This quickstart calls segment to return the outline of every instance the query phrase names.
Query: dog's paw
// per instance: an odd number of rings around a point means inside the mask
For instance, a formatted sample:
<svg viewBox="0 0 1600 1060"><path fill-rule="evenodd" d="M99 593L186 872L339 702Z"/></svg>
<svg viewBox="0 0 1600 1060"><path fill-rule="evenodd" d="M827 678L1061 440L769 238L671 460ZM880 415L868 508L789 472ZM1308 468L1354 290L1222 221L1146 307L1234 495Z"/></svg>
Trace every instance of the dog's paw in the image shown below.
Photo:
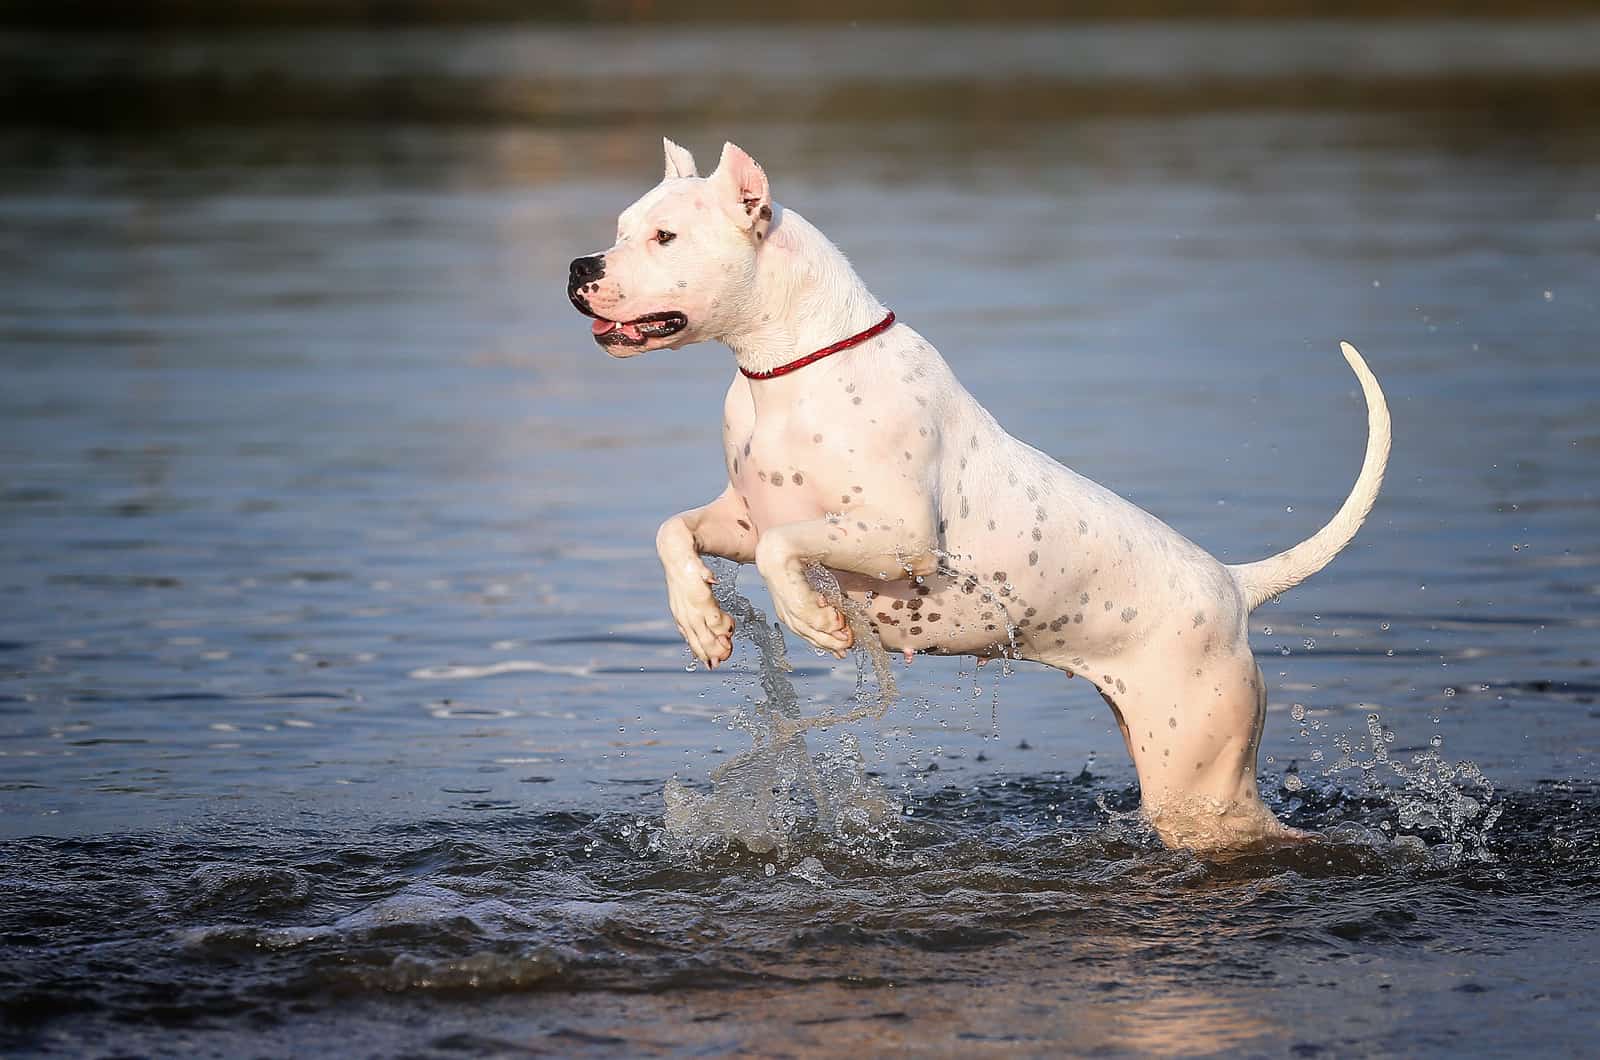
<svg viewBox="0 0 1600 1060"><path fill-rule="evenodd" d="M779 619L797 635L813 646L842 660L853 645L853 633L843 613L824 596L818 594L801 579L799 589L790 588L784 592L769 582L769 589Z"/></svg>
<svg viewBox="0 0 1600 1060"><path fill-rule="evenodd" d="M672 580L668 584L669 607L678 630L696 659L711 669L728 660L732 653L733 620L716 603L709 589L715 578L704 564L697 563L698 570Z"/></svg>
<svg viewBox="0 0 1600 1060"><path fill-rule="evenodd" d="M853 634L841 610L808 581L801 564L792 553L785 551L782 538L774 532L763 537L756 548L756 565L767 585L778 619L813 647L843 659L853 643Z"/></svg>

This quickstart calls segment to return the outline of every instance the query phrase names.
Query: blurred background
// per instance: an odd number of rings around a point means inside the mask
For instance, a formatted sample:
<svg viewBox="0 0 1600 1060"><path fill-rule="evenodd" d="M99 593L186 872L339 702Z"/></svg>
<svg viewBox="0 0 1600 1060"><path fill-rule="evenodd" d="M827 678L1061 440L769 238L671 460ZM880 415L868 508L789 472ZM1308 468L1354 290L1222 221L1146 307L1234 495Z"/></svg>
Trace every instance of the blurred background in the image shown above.
<svg viewBox="0 0 1600 1060"><path fill-rule="evenodd" d="M733 0L489 0L244 0L226 5L193 0L13 0L7 6L14 21L83 27L85 20L135 27L175 24L249 25L310 23L431 24L494 21L594 22L613 21L653 24L708 22L714 20L770 23L864 21L884 22L1097 19L1139 19L1189 17L1243 19L1340 16L1393 18L1411 15L1439 15L1455 17L1591 13L1593 6L1570 0L1537 0L1523 5L1497 0L1427 1L1405 4L1375 0L1338 3L1327 0L1202 0L1190 3L1150 0L1051 3L1044 0L923 0L883 0L870 4L823 0L807 4L777 3L754 5Z"/></svg>
<svg viewBox="0 0 1600 1060"><path fill-rule="evenodd" d="M0 5L0 865L0 1048L172 1052L184 1041L301 1055L347 1040L389 1056L437 1032L437 1053L507 1055L476 1035L508 1026L560 1053L655 1050L630 1036L691 1026L690 1043L951 1046L950 1013L1071 1048L1173 1054L1202 1039L1272 1052L1583 1051L1596 1023L1580 968L1590 965L1600 682L1600 12L1580 3L1042 3L792 4L54 0ZM1251 619L1271 698L1262 764L1267 797L1303 826L1423 827L1440 865L1482 846L1486 800L1457 815L1455 762L1474 761L1512 809L1489 838L1504 857L1415 883L1413 855L1205 868L1127 838L1133 776L1110 716L1088 685L1043 669L918 659L885 721L855 726L860 762L916 819L879 850L830 847L793 822L795 848L701 864L662 844L662 788L674 775L693 790L750 741L728 717L758 697L747 646L730 673L693 670L669 620L652 540L659 520L720 491L719 415L732 357L712 345L612 362L563 296L568 261L611 242L615 215L659 180L663 134L712 162L731 139L764 163L777 200L817 223L1010 431L1144 506L1228 561L1257 558L1307 536L1339 505L1359 468L1366 418L1337 340L1360 346L1387 390L1396 429L1386 490L1356 544L1325 572ZM791 646L806 711L848 702L858 671ZM1393 761L1439 752L1402 802L1361 795L1369 778L1399 787ZM778 1024L804 982L816 1027ZM835 1021L882 996L893 1011L873 1024ZM560 1005L518 1000L534 983L571 989ZM755 992L683 1000L705 978ZM755 1036L717 1039L731 1010ZM781 966L785 1006L759 993ZM852 751L831 732L813 750Z"/></svg>
<svg viewBox="0 0 1600 1060"><path fill-rule="evenodd" d="M1037 4L936 5L926 17L857 19L841 5L581 4L526 7L484 3L11 4L0 42L0 675L4 829L103 827L243 805L481 808L592 798L596 778L655 789L678 766L702 774L732 690L691 672L667 620L651 543L658 520L719 491L718 414L731 358L705 346L622 363L603 357L562 294L567 261L609 242L615 214L657 181L664 133L712 160L730 138L766 164L778 199L833 235L881 297L940 347L962 378L1013 432L1136 500L1228 560L1260 556L1307 535L1337 506L1358 468L1365 419L1335 342L1349 337L1369 355L1394 405L1396 450L1382 504L1354 549L1312 585L1259 615L1259 649L1278 656L1273 710L1315 693L1329 712L1392 704L1417 746L1469 700L1489 713L1451 738L1521 776L1577 771L1594 746L1572 732L1592 703L1600 395L1595 318L1600 219L1600 24L1564 4L1500 5L1494 18L1302 18L1326 7L1213 4L1207 16L1051 17ZM889 756L971 759L985 741L1008 746L1004 768L1126 768L1099 701L1043 670L974 701L957 662L918 664L942 737ZM1503 708L1542 695L1579 709L1535 739ZM848 666L809 693L827 702L854 673Z"/></svg>

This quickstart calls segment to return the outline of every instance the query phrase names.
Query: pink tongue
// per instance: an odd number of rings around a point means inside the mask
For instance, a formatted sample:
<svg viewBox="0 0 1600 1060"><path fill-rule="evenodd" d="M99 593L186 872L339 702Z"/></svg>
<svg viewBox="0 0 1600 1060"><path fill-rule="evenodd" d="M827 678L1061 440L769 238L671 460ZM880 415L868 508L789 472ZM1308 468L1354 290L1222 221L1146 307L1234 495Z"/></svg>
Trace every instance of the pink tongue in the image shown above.
<svg viewBox="0 0 1600 1060"><path fill-rule="evenodd" d="M619 322L601 319L596 319L592 325L592 331L595 336L602 336L617 330L630 339L642 342L643 336L637 324Z"/></svg>

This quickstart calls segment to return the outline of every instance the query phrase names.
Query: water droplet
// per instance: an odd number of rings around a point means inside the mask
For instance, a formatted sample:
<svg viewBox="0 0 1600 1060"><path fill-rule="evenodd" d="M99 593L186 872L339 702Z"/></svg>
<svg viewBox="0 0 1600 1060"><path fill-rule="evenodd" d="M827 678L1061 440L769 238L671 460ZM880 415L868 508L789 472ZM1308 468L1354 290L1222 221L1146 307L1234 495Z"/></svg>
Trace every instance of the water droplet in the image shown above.
<svg viewBox="0 0 1600 1060"><path fill-rule="evenodd" d="M1306 716L1306 709L1303 704L1296 703L1292 705L1290 713L1292 718L1297 721L1303 721Z"/></svg>
<svg viewBox="0 0 1600 1060"><path fill-rule="evenodd" d="M1304 783L1297 774L1291 773L1285 775L1283 782L1284 787L1290 791L1301 791L1304 787Z"/></svg>
<svg viewBox="0 0 1600 1060"><path fill-rule="evenodd" d="M1430 746L1437 748L1441 747L1443 742L1443 735L1435 734L1429 739Z"/></svg>
<svg viewBox="0 0 1600 1060"><path fill-rule="evenodd" d="M1386 631L1390 629L1390 622L1385 621L1380 624L1380 630Z"/></svg>
<svg viewBox="0 0 1600 1060"><path fill-rule="evenodd" d="M1272 635L1273 630L1271 626L1263 626L1263 633L1268 636Z"/></svg>
<svg viewBox="0 0 1600 1060"><path fill-rule="evenodd" d="M1289 513L1293 513L1294 509L1292 505L1286 506L1285 511Z"/></svg>
<svg viewBox="0 0 1600 1060"><path fill-rule="evenodd" d="M775 875L776 869L775 865L771 863L766 863L764 866L764 873L767 877L771 877Z"/></svg>
<svg viewBox="0 0 1600 1060"><path fill-rule="evenodd" d="M1456 695L1456 688L1447 686L1444 690L1444 695L1447 697L1452 697Z"/></svg>

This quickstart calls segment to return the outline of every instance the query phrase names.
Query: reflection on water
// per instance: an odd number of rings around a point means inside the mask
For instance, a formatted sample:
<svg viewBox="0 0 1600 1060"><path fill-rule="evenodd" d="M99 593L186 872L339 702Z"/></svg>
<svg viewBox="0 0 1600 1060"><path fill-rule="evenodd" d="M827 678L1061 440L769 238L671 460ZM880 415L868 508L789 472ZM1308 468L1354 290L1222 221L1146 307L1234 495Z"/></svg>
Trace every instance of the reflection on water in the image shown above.
<svg viewBox="0 0 1600 1060"><path fill-rule="evenodd" d="M873 852L813 831L783 855L735 850L688 858L646 813L503 813L462 822L424 818L362 832L257 825L248 837L224 830L9 842L4 1014L15 1042L141 1053L188 1043L219 1051L292 1052L337 1036L366 1052L445 1051L464 1034L470 1051L772 1052L786 1042L804 1050L988 1042L1014 1050L1183 1055L1233 1048L1277 1053L1338 1043L1371 1051L1428 1051L1454 1040L1482 1050L1580 1051L1600 1010L1578 983L1594 963L1600 798L1594 786L1541 786L1510 798L1496 861L1429 867L1388 843L1354 840L1209 864L1098 830L1094 787L1050 778L1002 778L932 793L893 849ZM1294 819L1302 826L1361 816L1360 807L1322 802ZM1534 992L1563 1016L1536 1026L1518 1023Z"/></svg>
<svg viewBox="0 0 1600 1060"><path fill-rule="evenodd" d="M1599 23L806 29L492 30L0 37L0 835L0 1049L302 1052L337 1035L380 1052L646 1052L844 1048L1112 1052L1541 1050L1576 1052L1597 1015L1582 983L1595 916L1600 587L1594 469L1600 447L1594 258L1600 235ZM736 673L691 671L666 615L651 540L660 517L713 494L725 352L707 347L617 364L598 355L561 293L565 263L656 177L662 132L703 151L737 138L765 163L778 195L836 237L880 296L932 339L1003 424L1236 561L1297 541L1339 503L1360 458L1362 418L1335 341L1356 340L1382 379L1396 414L1393 469L1373 521L1336 565L1252 620L1271 695L1262 785L1296 826L1333 830L1339 845L1207 865L1161 851L1124 816L1136 801L1119 739L1099 700L1050 671L927 659L893 673L900 699L882 722L806 736L902 819L865 845L786 810L771 850L730 842L692 856L664 830L664 788L694 800L749 741L734 723L772 702L748 647ZM794 653L792 710L812 717L858 704L858 667Z"/></svg>

